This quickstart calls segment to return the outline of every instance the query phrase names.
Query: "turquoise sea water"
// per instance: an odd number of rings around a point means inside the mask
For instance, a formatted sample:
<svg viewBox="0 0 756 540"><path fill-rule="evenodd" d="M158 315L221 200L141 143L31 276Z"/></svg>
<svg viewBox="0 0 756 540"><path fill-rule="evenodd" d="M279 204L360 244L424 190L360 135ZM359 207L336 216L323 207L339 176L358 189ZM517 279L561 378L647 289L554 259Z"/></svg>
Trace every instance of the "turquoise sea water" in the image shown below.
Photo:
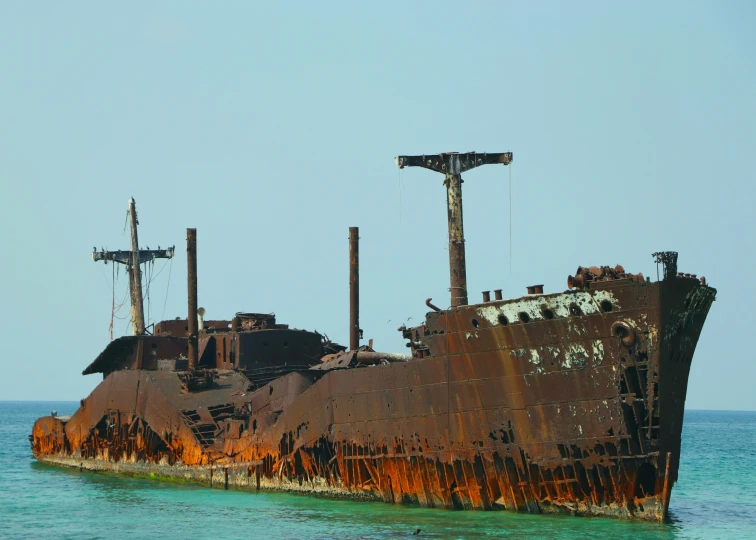
<svg viewBox="0 0 756 540"><path fill-rule="evenodd" d="M671 504L672 523L658 524L566 516L522 515L499 512L470 512L401 507L387 504L334 501L284 494L253 494L66 470L41 465L32 460L27 437L36 418L55 409L62 415L75 411L76 402L0 402L0 538L269 538L273 539L310 538L414 538L413 533L420 528L419 538L540 538L563 539L588 538L756 538L756 412L686 411L680 479L674 489Z"/></svg>

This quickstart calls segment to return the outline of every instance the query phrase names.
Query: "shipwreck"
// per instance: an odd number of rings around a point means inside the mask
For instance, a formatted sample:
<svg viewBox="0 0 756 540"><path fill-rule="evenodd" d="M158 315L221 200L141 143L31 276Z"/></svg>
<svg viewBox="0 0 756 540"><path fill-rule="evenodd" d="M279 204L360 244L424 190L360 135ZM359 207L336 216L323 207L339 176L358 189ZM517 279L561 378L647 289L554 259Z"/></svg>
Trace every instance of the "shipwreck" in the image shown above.
<svg viewBox="0 0 756 540"><path fill-rule="evenodd" d="M663 274L656 282L618 266L581 266L567 278L567 291L550 293L535 284L521 298L503 299L500 290L483 292L480 304L468 302L462 208L461 174L479 165L511 163L512 154L446 154L397 157L399 167L419 166L444 174L448 207L451 307L442 310L427 299L428 313L419 327L400 327L410 354L382 353L360 343L358 230L350 228L350 344L343 347L314 332L289 328L271 314L237 313L227 320L205 320L197 303L196 230L187 229L188 318L158 322L150 332L144 325L140 265L148 259L173 256L173 250L139 250L136 232L136 210L131 200L132 250L94 253L94 259L127 266L130 275L133 335L117 338L84 370L84 374L102 373L103 380L71 416L50 415L36 420L30 438L33 455L42 463L96 471L178 478L226 489L287 491L320 496L415 504L428 507L623 517L660 521L667 517L672 488L677 479L688 375L697 340L717 291L702 278L678 271L675 251L653 254Z"/></svg>

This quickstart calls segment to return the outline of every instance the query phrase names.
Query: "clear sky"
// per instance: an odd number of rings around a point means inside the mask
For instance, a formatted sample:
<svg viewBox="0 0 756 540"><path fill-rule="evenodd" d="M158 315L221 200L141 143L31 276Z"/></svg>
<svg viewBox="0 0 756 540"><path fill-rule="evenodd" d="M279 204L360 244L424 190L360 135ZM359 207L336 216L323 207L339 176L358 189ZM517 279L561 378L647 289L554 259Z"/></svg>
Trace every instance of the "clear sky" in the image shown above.
<svg viewBox="0 0 756 540"><path fill-rule="evenodd" d="M91 262L91 248L128 249L124 220L129 196L137 199L142 247L177 245L177 257L151 284L150 319L186 317L185 228L198 228L199 300L210 318L227 318L237 311L275 312L280 321L348 342L348 226L360 226L362 328L380 350L405 351L397 326L421 322L427 297L449 306L445 195L441 176L419 169L397 170L394 155L451 151L513 151L512 246L509 240L508 168L487 166L465 175L464 200L470 298L478 302L482 290L504 288L505 297L521 296L529 284L544 283L547 292L561 291L578 265L623 264L626 270L656 276L652 251L678 250L680 270L703 275L719 290L692 364L687 407L756 410L754 211L753 168L756 128L756 4L749 2L472 2L164 2L156 3L0 2L0 212L3 351L0 360L0 400L81 399L101 380L80 374L109 341L112 267ZM127 292L122 271L116 286L117 304ZM129 334L128 320L116 319L115 334Z"/></svg>

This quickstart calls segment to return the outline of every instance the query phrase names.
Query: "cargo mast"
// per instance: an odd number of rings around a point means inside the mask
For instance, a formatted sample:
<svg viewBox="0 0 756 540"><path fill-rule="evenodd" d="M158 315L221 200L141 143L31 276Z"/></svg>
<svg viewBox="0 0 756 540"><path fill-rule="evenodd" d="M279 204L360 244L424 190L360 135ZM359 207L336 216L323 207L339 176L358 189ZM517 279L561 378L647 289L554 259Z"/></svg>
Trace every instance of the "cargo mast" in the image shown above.
<svg viewBox="0 0 756 540"><path fill-rule="evenodd" d="M131 250L110 252L104 249L100 251L93 249L92 257L94 261L99 261L119 263L126 265L129 276L132 324L132 335L140 335L145 333L145 326L141 274L141 264L159 258L169 259L173 257L175 247L153 250L148 249L140 250L138 244L137 226L138 222L135 202L132 197L129 202L128 212L131 226Z"/></svg>
<svg viewBox="0 0 756 540"><path fill-rule="evenodd" d="M503 153L480 153L470 152L462 154L453 152L434 155L406 156L398 156L395 161L400 168L415 166L421 167L444 174L447 195L450 277L451 308L463 306L468 304L462 206L461 173L485 164L499 164L510 165L513 156L511 152Z"/></svg>
<svg viewBox="0 0 756 540"><path fill-rule="evenodd" d="M132 330L134 335L139 335L144 334L145 327L141 275L141 266L139 262L139 253L137 229L137 220L135 202L132 196L129 202L129 210L131 237L131 257L129 265L131 309L132 319Z"/></svg>

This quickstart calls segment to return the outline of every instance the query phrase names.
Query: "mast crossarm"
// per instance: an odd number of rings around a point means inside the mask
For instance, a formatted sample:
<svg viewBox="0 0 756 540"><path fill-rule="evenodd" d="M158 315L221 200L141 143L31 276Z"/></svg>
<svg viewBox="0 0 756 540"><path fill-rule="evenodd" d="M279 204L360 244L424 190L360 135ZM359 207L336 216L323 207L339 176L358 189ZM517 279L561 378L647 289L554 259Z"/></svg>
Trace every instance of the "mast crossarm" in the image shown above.
<svg viewBox="0 0 756 540"><path fill-rule="evenodd" d="M95 262L100 261L120 263L128 265L131 261L132 252L123 250L113 251L106 251L108 250L98 251L94 250L92 254L92 258ZM139 250L139 265L155 259L171 259L174 254L174 246L166 249L150 250Z"/></svg>
<svg viewBox="0 0 756 540"><path fill-rule="evenodd" d="M421 167L444 174L459 174L482 165L493 164L502 164L507 165L511 163L513 158L512 152L496 153L484 153L468 152L466 153L444 153L433 155L407 156L400 156L396 157L396 163L400 168L409 167Z"/></svg>

